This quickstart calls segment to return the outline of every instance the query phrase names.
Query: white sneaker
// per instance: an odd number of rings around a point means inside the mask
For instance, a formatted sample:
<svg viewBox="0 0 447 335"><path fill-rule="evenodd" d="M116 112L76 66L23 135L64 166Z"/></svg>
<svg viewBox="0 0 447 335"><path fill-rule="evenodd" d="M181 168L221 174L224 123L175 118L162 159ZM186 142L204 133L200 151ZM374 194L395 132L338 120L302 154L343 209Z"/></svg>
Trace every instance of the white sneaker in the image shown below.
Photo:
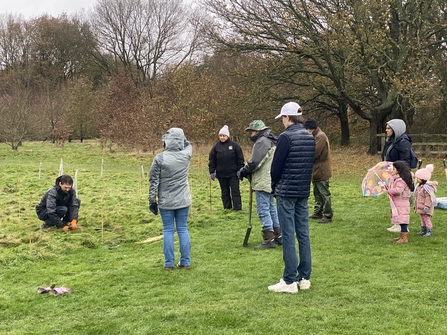
<svg viewBox="0 0 447 335"><path fill-rule="evenodd" d="M298 293L298 290L297 283L295 282L288 284L281 278L279 282L279 283L272 285L268 286L268 290L275 292L281 292L285 293L294 294Z"/></svg>
<svg viewBox="0 0 447 335"><path fill-rule="evenodd" d="M393 224L393 226L386 229L389 231L392 232L401 232L401 228L400 225L396 224Z"/></svg>
<svg viewBox="0 0 447 335"><path fill-rule="evenodd" d="M310 280L307 280L303 278L304 279L301 279L298 283L299 289L302 290L306 290L310 288L311 284Z"/></svg>

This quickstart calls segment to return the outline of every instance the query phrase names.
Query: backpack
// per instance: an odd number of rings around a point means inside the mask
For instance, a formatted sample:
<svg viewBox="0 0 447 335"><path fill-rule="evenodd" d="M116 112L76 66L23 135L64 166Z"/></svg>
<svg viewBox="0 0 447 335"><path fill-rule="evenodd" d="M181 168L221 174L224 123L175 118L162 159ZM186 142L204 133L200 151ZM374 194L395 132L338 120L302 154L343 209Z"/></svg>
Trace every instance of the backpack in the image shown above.
<svg viewBox="0 0 447 335"><path fill-rule="evenodd" d="M411 148L410 155L410 167L411 169L416 168L418 163L418 159L413 148Z"/></svg>
<svg viewBox="0 0 447 335"><path fill-rule="evenodd" d="M411 147L410 152L410 168L413 169L417 167L418 163L418 159L414 150L413 147ZM405 139L401 138L395 143L401 142L401 141ZM409 141L411 145L411 137L409 140ZM391 147L394 145L392 144L390 147Z"/></svg>

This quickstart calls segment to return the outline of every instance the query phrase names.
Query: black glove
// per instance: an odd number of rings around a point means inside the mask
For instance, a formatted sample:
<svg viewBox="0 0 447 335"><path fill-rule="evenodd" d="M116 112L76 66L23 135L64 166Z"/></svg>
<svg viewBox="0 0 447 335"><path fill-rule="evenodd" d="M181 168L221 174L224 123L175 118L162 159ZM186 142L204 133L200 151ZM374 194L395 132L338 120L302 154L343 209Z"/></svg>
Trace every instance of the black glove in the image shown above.
<svg viewBox="0 0 447 335"><path fill-rule="evenodd" d="M158 206L156 202L152 203L151 203L149 207L149 209L154 215L158 215Z"/></svg>
<svg viewBox="0 0 447 335"><path fill-rule="evenodd" d="M241 168L241 169L237 171L237 178L242 181L244 176L243 175L243 168Z"/></svg>

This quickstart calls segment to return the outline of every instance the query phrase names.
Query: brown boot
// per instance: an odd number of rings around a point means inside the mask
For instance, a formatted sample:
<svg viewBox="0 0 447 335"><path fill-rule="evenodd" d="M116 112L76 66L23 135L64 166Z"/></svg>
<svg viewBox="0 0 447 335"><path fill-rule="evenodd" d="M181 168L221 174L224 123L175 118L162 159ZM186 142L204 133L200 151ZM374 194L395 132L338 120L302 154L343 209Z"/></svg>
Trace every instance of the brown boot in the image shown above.
<svg viewBox="0 0 447 335"><path fill-rule="evenodd" d="M398 240L394 241L394 244L404 244L408 243L408 232L401 232L400 234L400 238Z"/></svg>
<svg viewBox="0 0 447 335"><path fill-rule="evenodd" d="M263 242L258 246L253 247L256 249L263 249L272 248L276 248L275 240L275 236L273 231L264 230L262 231L263 235Z"/></svg>
<svg viewBox="0 0 447 335"><path fill-rule="evenodd" d="M274 242L278 245L282 245L282 235L281 230L278 226L277 228L274 228Z"/></svg>

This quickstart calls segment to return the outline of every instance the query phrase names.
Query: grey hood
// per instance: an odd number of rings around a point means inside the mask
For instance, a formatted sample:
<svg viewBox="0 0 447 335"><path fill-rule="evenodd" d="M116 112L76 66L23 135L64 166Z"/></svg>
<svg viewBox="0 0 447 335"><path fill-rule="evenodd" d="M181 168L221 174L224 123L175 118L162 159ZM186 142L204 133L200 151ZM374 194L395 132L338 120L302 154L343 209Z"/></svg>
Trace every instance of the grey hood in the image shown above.
<svg viewBox="0 0 447 335"><path fill-rule="evenodd" d="M400 119L393 119L389 121L388 120L387 125L393 130L394 138L397 139L406 132L406 126L404 121Z"/></svg>
<svg viewBox="0 0 447 335"><path fill-rule="evenodd" d="M164 149L167 151L180 151L184 149L185 145L185 141L186 139L183 130L180 128L170 128L163 136L162 134L162 138Z"/></svg>

